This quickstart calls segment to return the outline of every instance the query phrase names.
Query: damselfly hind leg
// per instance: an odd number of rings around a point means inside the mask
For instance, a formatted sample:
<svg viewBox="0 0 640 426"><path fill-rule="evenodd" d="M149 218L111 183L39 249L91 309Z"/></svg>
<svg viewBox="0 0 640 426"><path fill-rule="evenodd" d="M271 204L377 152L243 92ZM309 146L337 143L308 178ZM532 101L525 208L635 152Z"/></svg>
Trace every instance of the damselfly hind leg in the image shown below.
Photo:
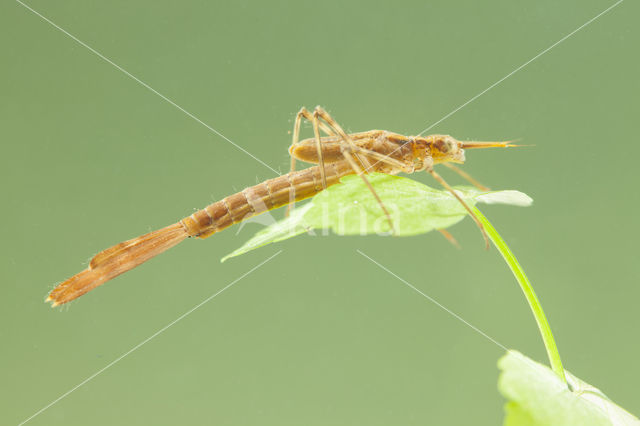
<svg viewBox="0 0 640 426"><path fill-rule="evenodd" d="M317 106L314 110L313 116L316 121L320 122L320 119L324 121L342 140L344 144L341 150L343 155L352 168L362 179L380 206L387 218L392 235L396 233L392 218L388 210L366 176L365 171L370 169L371 165L365 155L357 154L360 149L351 139L337 122L321 107Z"/></svg>
<svg viewBox="0 0 640 426"><path fill-rule="evenodd" d="M293 131L292 140L292 147L296 146L299 141L300 129L303 118L312 123L314 123L314 119L312 113L308 111L305 107L302 107L296 115ZM321 160L321 172L323 180L324 188L326 188L326 181L322 151L318 135L317 140L317 145L318 155ZM295 205L295 188L292 188L290 195L290 202L287 207L285 216L288 216ZM333 136L335 135L329 127L323 123L319 123L319 127L329 136ZM295 156L291 155L290 172L295 171L296 160ZM316 133L316 127L314 124L314 133Z"/></svg>

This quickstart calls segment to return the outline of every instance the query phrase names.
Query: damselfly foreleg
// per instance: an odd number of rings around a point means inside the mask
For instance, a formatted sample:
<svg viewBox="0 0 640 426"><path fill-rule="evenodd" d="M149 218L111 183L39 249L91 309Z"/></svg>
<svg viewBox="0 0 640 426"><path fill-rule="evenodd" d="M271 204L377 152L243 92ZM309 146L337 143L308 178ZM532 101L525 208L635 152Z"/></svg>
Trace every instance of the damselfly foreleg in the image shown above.
<svg viewBox="0 0 640 426"><path fill-rule="evenodd" d="M291 147L295 147L299 141L300 129L303 118L313 124L314 120L312 113L308 111L305 107L302 107L296 115L293 131ZM323 185L323 189L326 189L326 175L324 166L323 155L321 144L317 141L317 151ZM291 201L287 207L286 212L287 217L290 213L291 209L295 207L295 188L293 188L290 197ZM318 125L328 136L335 136L332 130L324 123L320 122ZM292 154L290 165L290 173L295 171L296 159ZM316 128L314 125L314 133L316 132Z"/></svg>
<svg viewBox="0 0 640 426"><path fill-rule="evenodd" d="M292 142L292 147L296 145L299 141L300 129L303 118L307 120L311 123L313 123L313 117L312 113L308 111L305 107L302 107L296 115L293 131ZM333 136L335 135L329 127L323 123L319 123L320 128L329 136ZM293 172L295 169L296 159L293 155L291 158L291 163L290 172ZM320 147L318 145L318 151L319 159L322 154Z"/></svg>
<svg viewBox="0 0 640 426"><path fill-rule="evenodd" d="M485 241L486 248L489 249L489 240L483 225L473 211L469 206L455 191L431 166L426 169L434 178L458 200L467 211L474 221L480 230L482 234Z"/></svg>

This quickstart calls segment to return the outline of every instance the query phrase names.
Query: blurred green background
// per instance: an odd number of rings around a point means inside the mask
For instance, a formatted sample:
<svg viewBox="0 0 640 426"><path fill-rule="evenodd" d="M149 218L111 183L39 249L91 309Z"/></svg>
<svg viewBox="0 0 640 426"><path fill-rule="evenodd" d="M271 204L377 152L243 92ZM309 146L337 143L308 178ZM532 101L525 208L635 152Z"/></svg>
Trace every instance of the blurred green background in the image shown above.
<svg viewBox="0 0 640 426"><path fill-rule="evenodd" d="M29 421L31 425L106 424L345 425L500 424L503 400L495 389L500 348L355 252L358 248L506 346L546 363L546 357L535 323L518 286L495 249L484 251L480 235L470 219L450 229L464 247L459 252L436 233L409 238L304 236L219 264L219 259L249 238L260 226L235 227L204 241L189 241L59 310L42 303L52 286L84 268L93 254L115 243L174 222L213 201L276 174L14 1L0 4L2 62L0 95L2 274L0 423L13 424L23 421L276 252L283 253ZM385 129L408 134L420 132L612 4L608 1L547 1L285 2L29 1L29 5L280 172L288 171L288 147L294 115L301 106L323 105L349 130ZM467 139L487 140L520 138L532 148L468 152L466 170L495 189L520 189L536 200L531 208L485 206L483 210L511 246L530 277L548 315L567 369L598 387L629 411L639 415L638 258L637 125L639 84L637 4L626 1L429 131ZM442 172L453 184L461 181L446 171ZM426 174L414 178L434 185Z"/></svg>

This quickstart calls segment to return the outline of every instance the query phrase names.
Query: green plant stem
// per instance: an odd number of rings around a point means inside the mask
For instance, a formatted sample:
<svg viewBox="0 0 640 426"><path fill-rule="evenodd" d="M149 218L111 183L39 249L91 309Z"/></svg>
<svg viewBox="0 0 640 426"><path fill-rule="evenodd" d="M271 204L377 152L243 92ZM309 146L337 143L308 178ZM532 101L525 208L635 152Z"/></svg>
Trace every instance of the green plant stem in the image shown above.
<svg viewBox="0 0 640 426"><path fill-rule="evenodd" d="M552 370L566 383L565 375L560 356L548 322L538 299L524 271L507 245L486 217L475 207L472 209L484 226L488 235L505 260L518 282L529 304L541 334L543 342L545 346Z"/></svg>

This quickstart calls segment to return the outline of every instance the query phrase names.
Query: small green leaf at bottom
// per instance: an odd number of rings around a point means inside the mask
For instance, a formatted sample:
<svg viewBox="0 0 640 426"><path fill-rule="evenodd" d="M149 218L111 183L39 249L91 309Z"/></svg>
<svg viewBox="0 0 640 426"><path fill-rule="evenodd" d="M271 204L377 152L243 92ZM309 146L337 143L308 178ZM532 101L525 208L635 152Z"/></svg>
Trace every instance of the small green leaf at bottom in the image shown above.
<svg viewBox="0 0 640 426"><path fill-rule="evenodd" d="M562 426L640 425L640 421L631 414L609 400L602 392L565 371L571 389L569 389L551 369L530 359L516 351L510 351L497 362L501 372L498 383L498 389L508 401L505 405L505 426Z"/></svg>

